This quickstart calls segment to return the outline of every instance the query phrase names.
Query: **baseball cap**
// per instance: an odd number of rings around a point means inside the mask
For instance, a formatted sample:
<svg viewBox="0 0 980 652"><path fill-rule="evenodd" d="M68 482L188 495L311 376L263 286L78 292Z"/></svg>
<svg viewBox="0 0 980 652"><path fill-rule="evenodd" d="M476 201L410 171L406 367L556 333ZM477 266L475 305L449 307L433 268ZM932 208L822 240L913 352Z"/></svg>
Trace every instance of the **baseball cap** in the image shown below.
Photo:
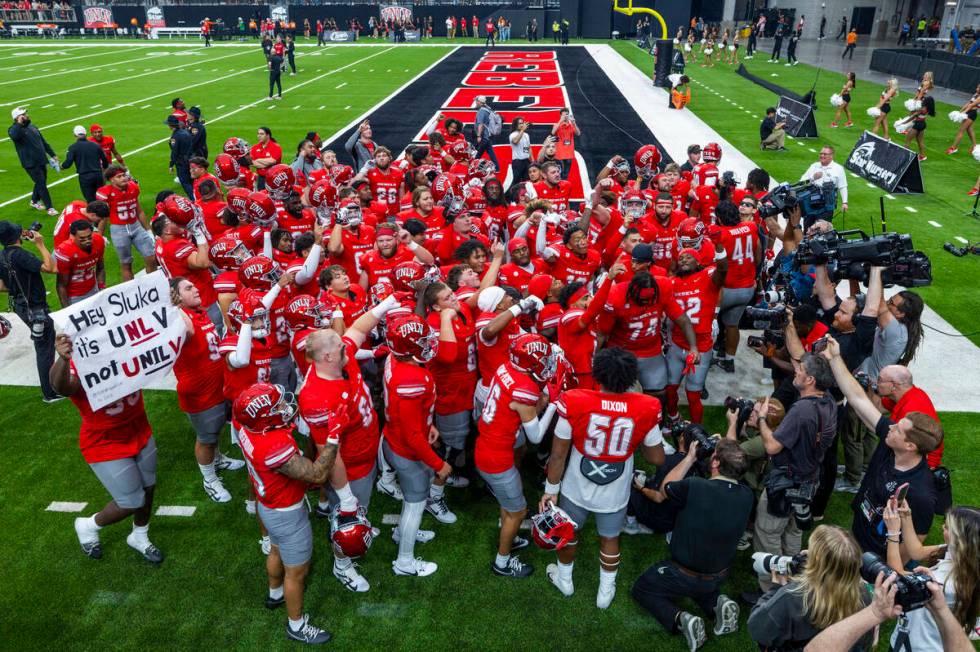
<svg viewBox="0 0 980 652"><path fill-rule="evenodd" d="M644 243L639 243L634 246L631 253L631 256L634 261L641 262L653 262L653 250L651 245Z"/></svg>
<svg viewBox="0 0 980 652"><path fill-rule="evenodd" d="M201 111L200 107L196 106L191 106L187 111L189 114L194 116L199 119L201 116Z"/></svg>
<svg viewBox="0 0 980 652"><path fill-rule="evenodd" d="M22 107L17 107L11 111L11 117L15 120L21 116L27 114L27 109Z"/></svg>
<svg viewBox="0 0 980 652"><path fill-rule="evenodd" d="M687 153L689 154L702 151L701 150L701 146L698 144L691 144L687 149Z"/></svg>
<svg viewBox="0 0 980 652"><path fill-rule="evenodd" d="M87 132L85 128L80 125L76 125L73 129L73 134L78 137L85 136Z"/></svg>
<svg viewBox="0 0 980 652"><path fill-rule="evenodd" d="M513 237L508 243L508 253L511 253L515 250L521 247L529 247L526 239L522 237Z"/></svg>
<svg viewBox="0 0 980 652"><path fill-rule="evenodd" d="M98 131L102 131L103 129L100 124L94 123L90 126L89 131L91 132Z"/></svg>
<svg viewBox="0 0 980 652"><path fill-rule="evenodd" d="M177 116L169 115L164 123L170 126L180 126L180 121Z"/></svg>
<svg viewBox="0 0 980 652"><path fill-rule="evenodd" d="M528 289L528 296L535 296L543 301L551 288L554 281L554 277L547 274L536 275L530 282Z"/></svg>
<svg viewBox="0 0 980 652"><path fill-rule="evenodd" d="M22 226L3 220L5 221L0 221L0 244L7 246L16 243L20 238L23 231Z"/></svg>

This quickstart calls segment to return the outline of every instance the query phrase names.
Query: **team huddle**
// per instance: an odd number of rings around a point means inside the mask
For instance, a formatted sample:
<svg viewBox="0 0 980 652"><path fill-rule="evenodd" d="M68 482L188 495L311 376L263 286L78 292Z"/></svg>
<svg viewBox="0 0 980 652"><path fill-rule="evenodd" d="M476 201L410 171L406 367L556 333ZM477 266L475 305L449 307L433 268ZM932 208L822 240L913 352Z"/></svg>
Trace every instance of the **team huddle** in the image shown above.
<svg viewBox="0 0 980 652"><path fill-rule="evenodd" d="M194 199L163 190L149 221L139 206L140 188L122 164L109 166L96 201L71 203L55 229L60 293L67 304L92 295L105 285L103 258L108 233L126 278L132 278L133 249L166 274L188 332L174 369L178 401L196 433L195 455L208 497L221 504L233 499L217 472L246 467L252 484L245 506L258 520L269 576L268 608L287 605L289 637L315 643L330 638L302 613L303 584L314 546L306 494L319 492L315 515L329 520L336 578L350 591L367 592L371 585L354 564L380 532L366 518L374 490L402 501L393 572L400 576L431 576L438 564L415 556L415 545L433 540L437 532L420 528L425 511L444 525L457 521L446 487L467 487L470 463L500 506L500 539L491 572L522 579L535 570L515 553L531 544L518 532L529 509L519 467L529 445L547 462L547 481L531 529L536 544L559 552L546 574L564 595L574 592L571 572L577 535L591 512L601 541L598 608L612 602L636 450L654 465L664 461L664 436L679 424L679 388L684 387L692 421L701 422L705 380L712 365L733 373L741 314L754 296L767 226L756 211L769 177L738 188L731 173L719 173L720 146L692 147L686 165L664 164L655 145L642 146L630 160L617 155L600 171L579 212L571 209L572 186L554 161L505 191L492 162L479 158L451 119L438 122L427 147L412 148L397 161L386 147L372 145L369 163L358 172L309 140L299 146L309 165L286 165L268 129L260 129L257 146L230 137L212 163L191 160ZM113 497L115 507L75 522L82 549L90 557L101 557L98 529L133 514L135 526L129 544L154 563L164 558L146 536L156 468L155 446L140 393L93 412L73 372L71 338L59 336L52 382L82 413L81 452ZM245 464L219 451L219 436L228 422Z"/></svg>

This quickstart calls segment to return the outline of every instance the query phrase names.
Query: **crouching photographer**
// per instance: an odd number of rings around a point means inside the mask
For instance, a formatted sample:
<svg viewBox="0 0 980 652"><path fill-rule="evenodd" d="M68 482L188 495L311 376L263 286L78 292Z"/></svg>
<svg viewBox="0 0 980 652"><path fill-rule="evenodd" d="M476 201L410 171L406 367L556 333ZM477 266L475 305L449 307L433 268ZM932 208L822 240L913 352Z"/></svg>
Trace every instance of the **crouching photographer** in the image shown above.
<svg viewBox="0 0 980 652"><path fill-rule="evenodd" d="M691 598L704 613L715 616L714 634L722 635L738 631L738 603L719 593L720 585L727 579L730 566L736 555L736 544L747 523L753 502L752 491L738 482L747 465L746 456L733 441L721 440L716 443L714 452L704 463L711 479L696 476L685 477L698 462L700 444L695 440L689 442L687 454L667 475L657 493L659 500L673 503L679 509L670 543L670 556L647 569L633 585L631 594L639 604L653 614L667 632L683 634L690 650L697 650L706 640L705 624L702 617L680 610L677 604L683 598Z"/></svg>
<svg viewBox="0 0 980 652"><path fill-rule="evenodd" d="M817 489L820 466L825 452L831 444L837 427L837 408L834 400L827 390L833 385L833 378L827 360L816 354L806 353L798 360L793 360L794 370L793 385L799 396L775 431L770 428L765 417L769 414L769 398L753 412L750 420L759 430L766 452L772 459L764 480L764 489L759 499L753 533L755 551L784 555L799 554L802 542L802 530L812 527L811 501ZM767 578L760 578L760 588L765 592L773 586Z"/></svg>
<svg viewBox="0 0 980 652"><path fill-rule="evenodd" d="M749 616L747 624L750 637L766 652L791 652L800 650L824 629L857 612L871 602L861 580L861 550L851 533L837 526L822 525L815 528L809 539L808 550L796 557L785 558L757 553L753 556L755 571L770 578L774 588L761 597ZM857 651L870 649L873 637L869 632L850 650Z"/></svg>

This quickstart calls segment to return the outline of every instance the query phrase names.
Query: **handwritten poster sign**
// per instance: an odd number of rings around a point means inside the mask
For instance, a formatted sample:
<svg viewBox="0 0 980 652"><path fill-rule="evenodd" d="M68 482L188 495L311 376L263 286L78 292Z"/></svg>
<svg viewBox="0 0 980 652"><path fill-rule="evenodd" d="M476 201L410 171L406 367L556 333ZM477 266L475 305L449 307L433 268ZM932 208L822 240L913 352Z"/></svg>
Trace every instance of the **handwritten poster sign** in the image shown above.
<svg viewBox="0 0 980 652"><path fill-rule="evenodd" d="M50 315L60 330L72 338L74 349L72 360L83 388L93 409L98 410L140 389L170 372L184 341L186 328L177 308L171 304L169 282L161 270L101 291L92 297Z"/></svg>

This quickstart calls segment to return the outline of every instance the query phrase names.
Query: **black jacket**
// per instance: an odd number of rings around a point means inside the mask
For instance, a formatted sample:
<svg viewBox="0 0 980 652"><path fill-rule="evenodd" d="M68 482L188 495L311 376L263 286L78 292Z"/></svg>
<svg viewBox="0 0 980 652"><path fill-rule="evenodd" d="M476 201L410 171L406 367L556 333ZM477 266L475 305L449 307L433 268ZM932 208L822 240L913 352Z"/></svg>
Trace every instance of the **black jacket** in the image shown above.
<svg viewBox="0 0 980 652"><path fill-rule="evenodd" d="M207 135L206 128L203 122L190 123L187 128L192 137L192 152L194 156L199 156L204 158L208 158L208 154Z"/></svg>
<svg viewBox="0 0 980 652"><path fill-rule="evenodd" d="M25 125L15 121L8 129L8 134L15 147L21 164L25 169L30 168L43 167L48 164L48 158L56 156L54 151L41 134L37 127L29 123Z"/></svg>
<svg viewBox="0 0 980 652"><path fill-rule="evenodd" d="M171 153L170 162L170 166L185 166L189 164L189 160L193 152L193 138L186 128L178 128L172 132L172 136L170 140Z"/></svg>
<svg viewBox="0 0 980 652"><path fill-rule="evenodd" d="M80 137L76 142L69 146L64 160L61 164L61 169L68 169L74 164L79 175L96 173L101 175L104 168L108 167L109 163L101 147L96 143Z"/></svg>

